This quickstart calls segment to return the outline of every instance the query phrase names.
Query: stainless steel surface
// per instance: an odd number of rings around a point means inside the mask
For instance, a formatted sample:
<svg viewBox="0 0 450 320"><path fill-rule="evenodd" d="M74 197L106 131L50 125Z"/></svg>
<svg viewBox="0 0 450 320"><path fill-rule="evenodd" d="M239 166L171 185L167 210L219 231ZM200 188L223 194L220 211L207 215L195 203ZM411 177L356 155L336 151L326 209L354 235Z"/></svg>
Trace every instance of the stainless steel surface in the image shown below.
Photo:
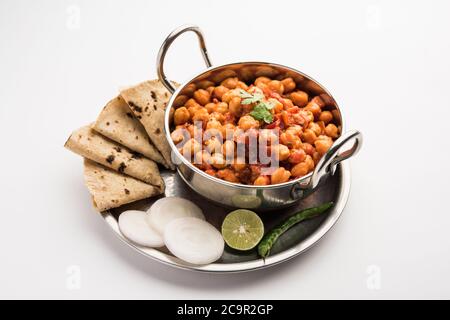
<svg viewBox="0 0 450 320"><path fill-rule="evenodd" d="M174 91L166 109L165 118L165 129L166 137L172 149L172 158L177 167L180 174L187 184L198 193L212 201L228 207L236 207L269 211L293 205L303 197L313 192L317 186L329 176L333 174L333 166L355 154L361 146L363 136L355 130L345 134L342 114L340 109L331 94L321 85L309 76L295 69L274 63L260 62L238 62L209 68L203 72L197 75ZM278 78L293 77L298 87L310 94L319 95L328 101L327 110L332 112L342 135L333 145L312 173L298 179L281 184L265 186L252 186L228 182L207 174L195 166L178 151L170 136L171 131L170 114L175 100L179 95L186 94L190 85L206 79L216 84L229 77L238 76L243 81L251 81L259 76L268 76L272 78ZM171 33L161 47L158 57L158 67L160 79L170 91L174 89L165 77L163 70L164 55L176 37L186 31L195 31L199 37L201 49L204 54L205 61L209 61L201 32L196 26L186 26L178 29ZM350 150L338 153L344 144L355 139L354 145Z"/></svg>
<svg viewBox="0 0 450 320"><path fill-rule="evenodd" d="M206 272L225 273L250 271L276 265L294 257L308 249L320 240L334 225L342 213L348 199L350 188L350 174L348 163L338 164L336 174L332 176L313 193L291 208L272 212L259 213L267 231L282 221L288 216L302 209L321 204L327 201L334 201L334 207L322 216L298 224L281 236L273 248L269 257L264 261L258 257L255 249L248 252L239 252L227 247L221 259L212 264L201 266L188 264L170 254L166 248L155 249L139 246L126 239L119 231L117 220L121 212L130 209L147 210L157 198L153 198L140 201L103 213L102 216L118 237L128 245L143 255L168 265L184 269ZM168 171L163 171L163 176L166 183L166 191L165 196L180 196L191 200L201 207L208 221L220 230L221 224L225 216L230 210L205 200L202 196L196 194L186 185L178 174Z"/></svg>
<svg viewBox="0 0 450 320"><path fill-rule="evenodd" d="M157 60L157 72L159 78L168 90L173 93L176 89L172 84L167 78L164 71L164 64L165 56L169 47L176 38L182 34L189 31L194 32L197 36L199 40L199 44L202 54L204 60L208 68L212 66L207 50L205 42L203 35L201 31L197 26L193 25L185 25L178 28L171 33L169 35L165 40L158 53Z"/></svg>

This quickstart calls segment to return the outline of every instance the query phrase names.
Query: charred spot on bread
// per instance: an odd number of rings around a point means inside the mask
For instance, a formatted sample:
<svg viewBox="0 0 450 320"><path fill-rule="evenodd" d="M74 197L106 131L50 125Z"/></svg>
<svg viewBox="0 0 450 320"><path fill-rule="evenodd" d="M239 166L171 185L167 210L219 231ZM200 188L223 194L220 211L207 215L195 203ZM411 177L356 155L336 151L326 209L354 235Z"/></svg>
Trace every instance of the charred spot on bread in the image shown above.
<svg viewBox="0 0 450 320"><path fill-rule="evenodd" d="M152 99L156 102L157 101L157 97L155 92L153 91L151 91L151 95Z"/></svg>
<svg viewBox="0 0 450 320"><path fill-rule="evenodd" d="M110 124L110 122L106 122L106 125L109 126Z"/></svg>
<svg viewBox="0 0 450 320"><path fill-rule="evenodd" d="M106 158L106 162L109 162L107 163L112 164L113 160L114 162L115 157L114 155L110 155Z"/></svg>
<svg viewBox="0 0 450 320"><path fill-rule="evenodd" d="M126 112L126 116L130 118L134 118L133 117L131 113L132 112Z"/></svg>
<svg viewBox="0 0 450 320"><path fill-rule="evenodd" d="M136 152L133 151L132 154L131 158L134 159L138 159L142 158L142 155L140 153Z"/></svg>
<svg viewBox="0 0 450 320"><path fill-rule="evenodd" d="M125 163L123 162L121 162L119 166L118 171L121 173L123 173L126 167Z"/></svg>
<svg viewBox="0 0 450 320"><path fill-rule="evenodd" d="M142 112L142 108L137 105L132 101L129 101L128 103L131 108L135 111L140 113Z"/></svg>
<svg viewBox="0 0 450 320"><path fill-rule="evenodd" d="M154 132L156 134L160 134L161 132L160 128L156 128Z"/></svg>
<svg viewBox="0 0 450 320"><path fill-rule="evenodd" d="M119 154L122 150L120 146L116 146L118 147L114 147L114 151L115 149Z"/></svg>
<svg viewBox="0 0 450 320"><path fill-rule="evenodd" d="M129 190L125 188L124 190L125 194L129 195L130 193L130 191Z"/></svg>

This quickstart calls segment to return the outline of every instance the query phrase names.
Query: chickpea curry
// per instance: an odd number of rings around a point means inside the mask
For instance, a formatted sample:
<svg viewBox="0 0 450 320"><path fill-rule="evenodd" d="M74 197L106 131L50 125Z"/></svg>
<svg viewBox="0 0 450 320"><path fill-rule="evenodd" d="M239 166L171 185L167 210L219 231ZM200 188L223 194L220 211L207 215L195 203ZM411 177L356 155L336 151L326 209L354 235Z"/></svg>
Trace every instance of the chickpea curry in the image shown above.
<svg viewBox="0 0 450 320"><path fill-rule="evenodd" d="M297 88L296 82L290 76L275 80L261 75L251 83L246 83L237 77L230 77L217 84L208 80L203 80L195 84L188 84L177 97L173 105L173 130L170 136L184 157L189 156L193 164L210 175L230 182L251 185L265 185L278 184L302 177L311 172L322 156L326 153L340 133L337 116L330 107L333 103L327 94L312 95ZM251 162L252 152L247 150L241 155L236 151L240 145L248 146L250 139L263 140L267 153L276 157L278 166L265 171L271 165L256 161ZM217 133L200 141L195 138L198 129ZM276 139L276 144L264 142L271 142Z"/></svg>

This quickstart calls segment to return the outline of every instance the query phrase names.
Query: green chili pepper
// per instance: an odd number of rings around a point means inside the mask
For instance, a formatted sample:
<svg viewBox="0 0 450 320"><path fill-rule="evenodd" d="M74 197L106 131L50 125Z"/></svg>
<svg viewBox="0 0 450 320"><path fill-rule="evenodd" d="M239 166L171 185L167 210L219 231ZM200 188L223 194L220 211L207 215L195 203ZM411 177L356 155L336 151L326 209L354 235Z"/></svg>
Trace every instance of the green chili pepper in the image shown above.
<svg viewBox="0 0 450 320"><path fill-rule="evenodd" d="M258 246L258 252L261 257L266 258L270 253L271 248L280 236L289 229L293 226L302 221L313 218L319 215L327 210L333 206L333 202L329 202L319 206L311 208L306 209L295 214L273 229L265 235L261 241Z"/></svg>

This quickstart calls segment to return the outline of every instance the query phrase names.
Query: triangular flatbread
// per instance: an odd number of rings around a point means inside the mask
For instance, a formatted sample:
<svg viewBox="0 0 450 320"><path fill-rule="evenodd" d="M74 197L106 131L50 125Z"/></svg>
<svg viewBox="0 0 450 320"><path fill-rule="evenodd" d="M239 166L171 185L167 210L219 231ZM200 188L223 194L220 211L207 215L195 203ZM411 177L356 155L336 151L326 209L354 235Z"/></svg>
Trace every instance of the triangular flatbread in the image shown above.
<svg viewBox="0 0 450 320"><path fill-rule="evenodd" d="M67 141L65 147L74 152L84 157L110 168L133 177L147 183L158 187L164 192L164 183L160 175L157 164L153 161L146 158L139 154L134 153L127 148L113 141L106 138L92 129L91 126L85 126L73 132Z"/></svg>
<svg viewBox="0 0 450 320"><path fill-rule="evenodd" d="M112 140L117 142L127 147L132 150L142 154L146 157L167 167L168 165L158 150L150 141L150 139L143 126L135 116L125 101L119 96L118 96L107 103L98 117L93 127L93 129Z"/></svg>
<svg viewBox="0 0 450 320"><path fill-rule="evenodd" d="M85 159L84 164L84 175L85 183L92 197L94 207L100 212L139 200L154 196L161 193L160 189L154 186L145 183L141 181L117 172L100 165L92 160Z"/></svg>
<svg viewBox="0 0 450 320"><path fill-rule="evenodd" d="M171 149L164 133L164 112L167 104L171 96L169 92L159 80L151 80L123 90L119 93L127 103L130 108L143 125L152 142L158 149L168 164L170 168L174 169L175 168L171 160Z"/></svg>

